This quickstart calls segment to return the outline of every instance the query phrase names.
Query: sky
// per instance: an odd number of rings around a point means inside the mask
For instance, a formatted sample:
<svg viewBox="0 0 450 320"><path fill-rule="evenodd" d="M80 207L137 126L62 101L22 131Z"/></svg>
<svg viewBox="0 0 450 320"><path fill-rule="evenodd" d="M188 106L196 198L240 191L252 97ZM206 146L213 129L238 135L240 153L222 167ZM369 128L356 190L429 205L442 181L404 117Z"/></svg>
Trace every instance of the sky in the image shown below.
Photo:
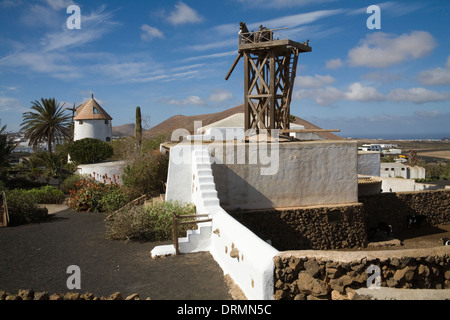
<svg viewBox="0 0 450 320"><path fill-rule="evenodd" d="M113 119L113 126L134 122L135 108L140 105L147 129L175 115L192 115L219 112L243 103L243 62L239 63L228 81L224 79L237 54L239 22L244 21L250 30L257 30L261 24L269 28L288 28L276 31L275 36L301 42L308 40L313 52L300 53L290 113L326 129L340 129L343 137L366 138L450 138L450 2L446 0L419 1L309 0L187 0L180 1L118 0L0 0L0 117L2 126L6 124L8 131L19 131L23 113L30 110L32 101L53 97L68 107L86 102L92 94ZM367 10L370 5L378 5L379 11Z"/></svg>

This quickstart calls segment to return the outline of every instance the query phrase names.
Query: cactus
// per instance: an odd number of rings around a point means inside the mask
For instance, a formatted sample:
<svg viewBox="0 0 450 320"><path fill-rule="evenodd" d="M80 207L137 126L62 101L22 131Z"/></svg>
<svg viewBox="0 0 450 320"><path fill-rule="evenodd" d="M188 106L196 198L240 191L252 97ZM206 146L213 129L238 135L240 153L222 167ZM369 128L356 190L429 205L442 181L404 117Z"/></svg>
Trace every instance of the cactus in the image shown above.
<svg viewBox="0 0 450 320"><path fill-rule="evenodd" d="M137 106L136 109L136 117L135 122L136 120L135 127L135 136L137 143L137 145L139 150L141 149L142 139L142 126L141 111L139 106Z"/></svg>

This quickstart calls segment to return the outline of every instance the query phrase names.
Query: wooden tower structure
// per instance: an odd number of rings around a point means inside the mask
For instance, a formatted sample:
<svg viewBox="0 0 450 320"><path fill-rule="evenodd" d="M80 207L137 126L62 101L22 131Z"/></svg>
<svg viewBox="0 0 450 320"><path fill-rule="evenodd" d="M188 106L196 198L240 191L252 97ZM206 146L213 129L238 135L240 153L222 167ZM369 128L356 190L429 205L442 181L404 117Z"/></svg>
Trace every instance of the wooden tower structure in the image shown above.
<svg viewBox="0 0 450 320"><path fill-rule="evenodd" d="M300 43L287 39L274 39L274 31L279 29L268 29L262 26L256 31L249 32L245 24L241 21L239 36L239 53L225 78L227 81L241 57L244 59L244 99L245 121L244 127L246 131L250 129L259 133L261 129L265 129L269 135L272 129L289 130L290 106L299 54L303 52L309 52L313 49L308 45L308 41Z"/></svg>

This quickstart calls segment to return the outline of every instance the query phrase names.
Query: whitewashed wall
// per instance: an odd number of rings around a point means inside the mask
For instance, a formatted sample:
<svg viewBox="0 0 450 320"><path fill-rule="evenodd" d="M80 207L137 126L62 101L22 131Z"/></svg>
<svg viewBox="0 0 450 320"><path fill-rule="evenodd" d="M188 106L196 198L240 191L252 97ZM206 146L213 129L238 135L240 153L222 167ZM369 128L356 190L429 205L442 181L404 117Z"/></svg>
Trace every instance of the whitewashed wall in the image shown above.
<svg viewBox="0 0 450 320"><path fill-rule="evenodd" d="M112 126L111 121L108 121L108 124L105 124L105 120L82 120L82 124L80 124L80 121L75 121L74 134L74 140L80 140L86 138L92 138L99 139L106 142L108 136L112 142Z"/></svg>

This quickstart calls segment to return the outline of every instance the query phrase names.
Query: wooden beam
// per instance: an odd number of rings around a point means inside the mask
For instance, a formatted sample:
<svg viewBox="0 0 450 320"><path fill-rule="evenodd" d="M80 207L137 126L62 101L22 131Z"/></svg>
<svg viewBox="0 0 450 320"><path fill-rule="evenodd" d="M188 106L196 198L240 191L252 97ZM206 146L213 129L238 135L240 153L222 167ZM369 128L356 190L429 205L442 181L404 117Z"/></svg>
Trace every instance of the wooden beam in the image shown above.
<svg viewBox="0 0 450 320"><path fill-rule="evenodd" d="M263 42L249 43L240 44L239 47L239 51L244 50L248 50L267 49L275 47L284 47L289 46L297 48L301 52L311 52L312 48L308 45L301 43L296 42L289 39L282 39L280 40L267 41Z"/></svg>
<svg viewBox="0 0 450 320"><path fill-rule="evenodd" d="M225 80L228 80L231 74L235 68L237 64L242 56L242 53L239 53L234 62L232 66L227 74L225 78Z"/></svg>
<svg viewBox="0 0 450 320"><path fill-rule="evenodd" d="M305 133L324 132L340 132L340 129L283 129L279 131L282 133L286 133L290 132L299 133Z"/></svg>

